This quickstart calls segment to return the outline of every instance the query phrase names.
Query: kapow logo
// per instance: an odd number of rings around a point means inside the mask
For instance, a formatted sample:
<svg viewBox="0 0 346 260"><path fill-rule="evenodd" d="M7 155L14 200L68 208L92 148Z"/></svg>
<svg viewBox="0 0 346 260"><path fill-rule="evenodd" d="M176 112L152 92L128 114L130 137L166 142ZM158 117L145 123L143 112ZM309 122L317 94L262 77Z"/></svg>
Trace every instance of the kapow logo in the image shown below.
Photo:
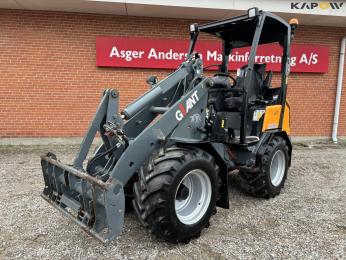
<svg viewBox="0 0 346 260"><path fill-rule="evenodd" d="M185 107L182 103L179 104L179 108L176 112L175 115L177 120L180 121L186 116L186 115L193 107L197 102L199 99L197 95L197 89L186 101Z"/></svg>
<svg viewBox="0 0 346 260"><path fill-rule="evenodd" d="M322 9L335 9L337 10L342 8L344 4L345 3L331 2L291 2L291 9L298 9L300 10L304 9L311 10L319 8Z"/></svg>

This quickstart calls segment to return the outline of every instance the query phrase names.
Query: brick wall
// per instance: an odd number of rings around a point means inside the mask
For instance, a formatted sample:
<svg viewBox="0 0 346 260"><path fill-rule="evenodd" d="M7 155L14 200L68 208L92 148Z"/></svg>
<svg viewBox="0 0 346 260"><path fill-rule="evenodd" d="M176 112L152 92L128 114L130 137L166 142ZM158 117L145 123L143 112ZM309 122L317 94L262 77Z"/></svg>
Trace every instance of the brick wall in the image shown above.
<svg viewBox="0 0 346 260"><path fill-rule="evenodd" d="M192 22L188 20L101 15L30 11L0 10L0 137L31 136L82 136L98 104L102 89L111 87L120 89L122 107L148 89L145 80L149 74L154 74L161 78L171 71L167 70L100 68L95 67L95 37L101 35L115 35L181 39L187 37L187 26ZM339 47L341 37L346 35L346 28L340 28L301 26L296 35L295 43L312 43L330 46L330 55L329 74L293 73L290 78L288 96L292 109L292 124L293 136L326 136L331 134L335 97ZM346 135L346 89L343 90L339 135ZM344 89L346 84L346 74L345 72Z"/></svg>

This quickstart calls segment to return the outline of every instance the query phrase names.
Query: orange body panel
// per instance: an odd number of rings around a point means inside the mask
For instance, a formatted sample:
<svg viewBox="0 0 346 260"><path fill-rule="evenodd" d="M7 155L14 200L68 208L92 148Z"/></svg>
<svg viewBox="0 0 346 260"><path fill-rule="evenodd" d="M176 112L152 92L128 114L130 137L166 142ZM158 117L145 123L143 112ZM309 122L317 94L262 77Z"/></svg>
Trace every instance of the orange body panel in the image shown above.
<svg viewBox="0 0 346 260"><path fill-rule="evenodd" d="M280 119L282 105L273 105L271 106L267 106L265 110L264 118L263 122L262 131L263 132L267 130L276 129L278 128ZM290 133L290 108L288 103L286 102L282 130L287 132L288 136Z"/></svg>
<svg viewBox="0 0 346 260"><path fill-rule="evenodd" d="M262 132L267 131L265 130L277 129L279 125L280 116L281 112L281 105L273 105L271 106L267 106L265 110L264 119L262 128Z"/></svg>

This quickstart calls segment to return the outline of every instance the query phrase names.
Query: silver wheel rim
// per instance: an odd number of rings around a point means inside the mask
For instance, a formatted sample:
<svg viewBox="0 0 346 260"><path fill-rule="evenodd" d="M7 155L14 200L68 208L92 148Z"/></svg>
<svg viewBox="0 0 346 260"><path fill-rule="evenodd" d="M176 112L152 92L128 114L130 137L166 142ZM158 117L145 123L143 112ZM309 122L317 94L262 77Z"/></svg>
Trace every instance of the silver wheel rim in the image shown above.
<svg viewBox="0 0 346 260"><path fill-rule="evenodd" d="M280 185L283 179L285 173L286 163L285 156L282 150L277 150L273 156L271 161L270 170L270 175L271 181L273 186L277 186L276 187Z"/></svg>
<svg viewBox="0 0 346 260"><path fill-rule="evenodd" d="M187 225L191 225L196 223L202 219L206 212L209 206L211 199L212 189L210 180L208 176L204 171L199 169L195 169L186 174L179 184L175 196L175 211L178 218L180 222Z"/></svg>

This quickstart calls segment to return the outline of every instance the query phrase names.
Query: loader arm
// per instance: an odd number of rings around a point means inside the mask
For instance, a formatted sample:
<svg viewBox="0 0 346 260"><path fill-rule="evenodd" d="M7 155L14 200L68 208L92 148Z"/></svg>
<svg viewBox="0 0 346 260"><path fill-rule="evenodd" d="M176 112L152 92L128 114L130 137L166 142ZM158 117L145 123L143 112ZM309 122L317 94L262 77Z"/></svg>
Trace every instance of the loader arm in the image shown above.
<svg viewBox="0 0 346 260"><path fill-rule="evenodd" d="M198 85L186 94L172 106L155 122L149 126L133 140L129 142L129 145L115 166L110 175L114 179L120 181L124 186L135 172L153 152L165 144L169 136L181 122L183 120L189 120L188 116L192 114L200 114L202 109L206 107L207 101L207 96L208 92L206 88L206 80L202 80ZM185 115L181 118L176 115L181 112L181 107L188 103L192 98L196 101L191 109L186 112L185 106Z"/></svg>
<svg viewBox="0 0 346 260"><path fill-rule="evenodd" d="M106 90L94 118L91 123L72 166L66 165L57 160L56 155L49 153L41 157L41 162L45 184L42 197L65 215L69 217L86 231L104 243L112 241L121 231L123 226L125 205L124 200L124 187L130 178L135 174L137 170L152 153L164 145L178 125L189 119L190 114L201 114L201 110L206 107L207 97L206 82L202 78L194 85L189 84L196 78L200 77L203 65L199 59L191 59L182 64L180 68L159 83L141 97L124 109L122 116L118 112L119 94L114 90ZM97 131L99 132L103 141L104 148L97 152L89 162L87 170L83 169L83 164ZM101 163L101 170L93 166ZM161 115L159 119L153 122L157 115ZM125 124L123 119L127 119Z"/></svg>

